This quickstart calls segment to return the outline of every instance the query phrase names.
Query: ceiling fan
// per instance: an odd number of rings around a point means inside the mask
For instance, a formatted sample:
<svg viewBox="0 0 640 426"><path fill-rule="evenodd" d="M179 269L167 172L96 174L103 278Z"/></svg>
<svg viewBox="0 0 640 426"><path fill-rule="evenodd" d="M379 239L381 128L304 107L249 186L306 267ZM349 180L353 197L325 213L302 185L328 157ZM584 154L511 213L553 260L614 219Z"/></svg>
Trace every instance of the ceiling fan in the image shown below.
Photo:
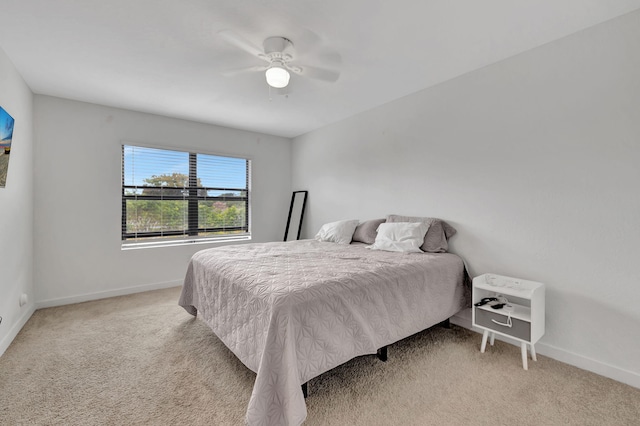
<svg viewBox="0 0 640 426"><path fill-rule="evenodd" d="M336 82L341 74L334 70L298 64L296 62L294 46L292 41L285 37L276 36L265 39L261 49L237 34L229 30L224 30L217 33L228 43L266 62L264 65L241 68L224 72L223 74L229 76L244 72L264 72L267 84L272 87L278 89L285 88L290 82L290 72L301 76L328 82ZM338 66L341 61L340 56L336 53L321 56L325 62L330 62Z"/></svg>

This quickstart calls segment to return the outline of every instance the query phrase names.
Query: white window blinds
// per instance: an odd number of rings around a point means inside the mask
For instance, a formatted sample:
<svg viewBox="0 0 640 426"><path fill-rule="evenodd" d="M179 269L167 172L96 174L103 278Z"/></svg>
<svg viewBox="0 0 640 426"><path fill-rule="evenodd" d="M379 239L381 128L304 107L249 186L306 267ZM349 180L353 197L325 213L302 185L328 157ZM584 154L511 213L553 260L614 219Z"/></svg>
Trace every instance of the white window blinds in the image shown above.
<svg viewBox="0 0 640 426"><path fill-rule="evenodd" d="M178 240L192 240L206 238L220 238L249 235L249 191L250 161L247 159L173 150L122 145L122 239L124 244L143 242L174 242Z"/></svg>

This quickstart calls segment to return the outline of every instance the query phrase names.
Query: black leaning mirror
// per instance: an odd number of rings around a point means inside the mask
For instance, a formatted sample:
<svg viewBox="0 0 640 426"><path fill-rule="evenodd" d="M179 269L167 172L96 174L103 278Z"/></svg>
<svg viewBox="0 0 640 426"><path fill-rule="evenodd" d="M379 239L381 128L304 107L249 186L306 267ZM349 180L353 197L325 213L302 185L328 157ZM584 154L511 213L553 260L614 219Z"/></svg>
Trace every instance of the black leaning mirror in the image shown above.
<svg viewBox="0 0 640 426"><path fill-rule="evenodd" d="M284 237L284 241L289 241L298 240L300 236L306 201L308 191L294 191L292 195L289 213Z"/></svg>

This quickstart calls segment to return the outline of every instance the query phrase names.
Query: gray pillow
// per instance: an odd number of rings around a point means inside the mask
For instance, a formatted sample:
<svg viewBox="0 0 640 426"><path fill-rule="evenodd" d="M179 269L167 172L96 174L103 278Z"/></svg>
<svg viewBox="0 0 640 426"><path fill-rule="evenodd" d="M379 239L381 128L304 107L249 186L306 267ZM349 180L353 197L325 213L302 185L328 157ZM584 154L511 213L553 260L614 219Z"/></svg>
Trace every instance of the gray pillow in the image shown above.
<svg viewBox="0 0 640 426"><path fill-rule="evenodd" d="M377 229L380 224L385 222L385 219L376 219L372 220L369 220L361 223L357 226L352 238L352 242L360 242L368 244L374 244L377 233Z"/></svg>
<svg viewBox="0 0 640 426"><path fill-rule="evenodd" d="M399 222L424 222L430 225L425 237L424 244L420 247L424 252L440 253L448 251L448 244L447 240L457 232L453 227L441 219L425 217L417 217L394 215L388 215L386 221L390 223Z"/></svg>

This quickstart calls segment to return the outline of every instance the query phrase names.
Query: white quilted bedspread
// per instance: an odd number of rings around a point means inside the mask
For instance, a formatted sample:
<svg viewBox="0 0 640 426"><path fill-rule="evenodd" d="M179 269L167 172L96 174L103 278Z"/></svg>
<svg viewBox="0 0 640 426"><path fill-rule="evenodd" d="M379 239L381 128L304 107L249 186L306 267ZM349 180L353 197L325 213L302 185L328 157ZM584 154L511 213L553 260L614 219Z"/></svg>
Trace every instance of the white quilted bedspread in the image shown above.
<svg viewBox="0 0 640 426"><path fill-rule="evenodd" d="M189 264L179 304L194 316L198 311L201 317L245 365L257 374L246 416L249 425L300 425L307 415L301 384L357 356L376 353L377 349L402 339L449 318L465 306L464 267L462 259L450 253L395 253L369 250L362 245L342 245L311 240L241 245L202 250L194 255Z"/></svg>

